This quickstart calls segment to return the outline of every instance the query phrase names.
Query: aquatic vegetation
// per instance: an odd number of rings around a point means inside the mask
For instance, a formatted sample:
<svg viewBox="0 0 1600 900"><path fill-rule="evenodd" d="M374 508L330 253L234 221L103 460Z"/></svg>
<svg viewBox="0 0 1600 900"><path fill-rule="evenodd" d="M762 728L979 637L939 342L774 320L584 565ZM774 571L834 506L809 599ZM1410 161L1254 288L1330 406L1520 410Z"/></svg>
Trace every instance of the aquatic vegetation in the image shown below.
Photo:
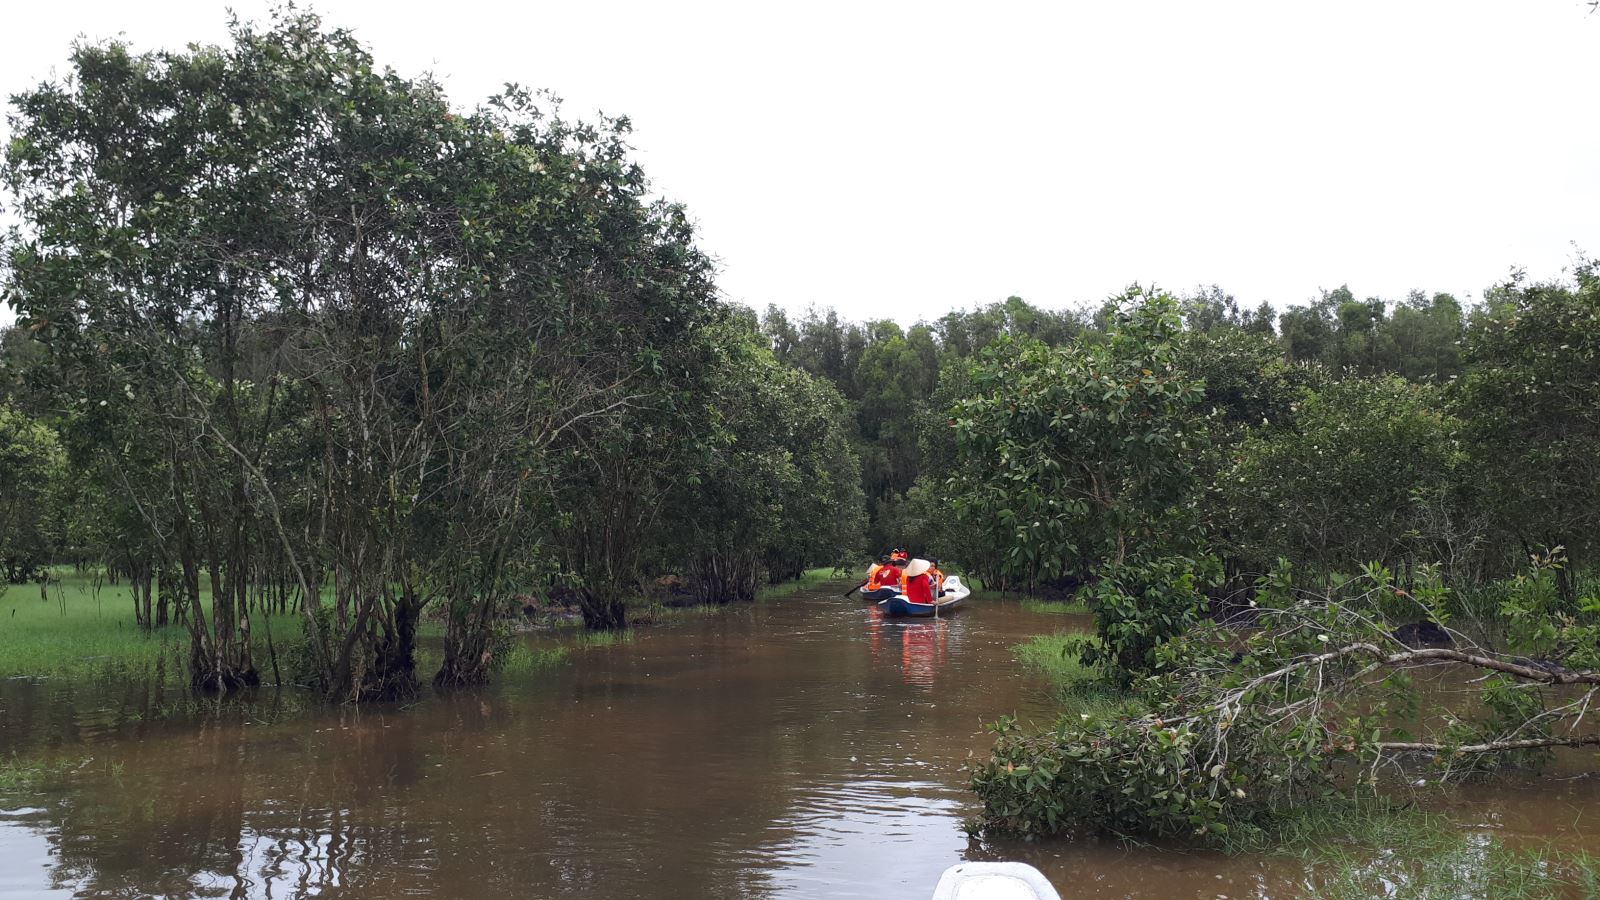
<svg viewBox="0 0 1600 900"><path fill-rule="evenodd" d="M1051 615L1085 615L1090 612L1086 604L1076 599L1068 601L1053 601L1034 598L1024 598L1021 602L1022 608L1029 613Z"/></svg>
<svg viewBox="0 0 1600 900"><path fill-rule="evenodd" d="M506 675L523 675L548 671L566 663L570 657L570 648L563 646L533 648L524 643L516 643L504 655L500 663L499 672Z"/></svg>

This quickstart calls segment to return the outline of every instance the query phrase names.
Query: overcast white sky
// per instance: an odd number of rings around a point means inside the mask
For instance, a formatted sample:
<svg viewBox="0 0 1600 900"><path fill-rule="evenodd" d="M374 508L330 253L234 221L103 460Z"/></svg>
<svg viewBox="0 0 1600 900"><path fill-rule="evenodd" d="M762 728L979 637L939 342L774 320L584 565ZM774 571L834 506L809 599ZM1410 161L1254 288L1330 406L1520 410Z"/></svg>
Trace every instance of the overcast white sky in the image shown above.
<svg viewBox="0 0 1600 900"><path fill-rule="evenodd" d="M314 5L330 24L352 27L382 62L409 74L434 71L460 106L472 106L508 80L557 91L574 115L600 110L633 117L639 154L659 192L690 206L730 298L757 306L834 306L850 318L918 319L1016 294L1050 308L1095 303L1135 279L1177 290L1217 282L1247 305L1269 300L1281 307L1347 281L1358 295L1402 296L1411 287L1475 296L1516 266L1551 277L1600 247L1600 21L1582 0L1352 0L1336 3L1230 2L873 3L533 2L325 0ZM10 8L0 40L0 92L9 95L63 67L73 38L123 36L141 50L225 39L225 4L211 0L57 2ZM264 18L266 0L233 2L245 18Z"/></svg>

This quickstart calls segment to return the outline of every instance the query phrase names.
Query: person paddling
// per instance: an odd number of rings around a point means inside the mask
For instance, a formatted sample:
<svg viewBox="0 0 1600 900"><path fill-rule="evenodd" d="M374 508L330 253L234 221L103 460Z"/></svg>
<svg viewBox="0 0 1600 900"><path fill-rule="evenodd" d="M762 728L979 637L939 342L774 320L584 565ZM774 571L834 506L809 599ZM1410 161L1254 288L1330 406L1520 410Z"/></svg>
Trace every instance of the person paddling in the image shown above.
<svg viewBox="0 0 1600 900"><path fill-rule="evenodd" d="M930 558L928 574L932 587L932 592L935 597L942 597L944 593L944 574L939 567L939 561L935 558Z"/></svg>

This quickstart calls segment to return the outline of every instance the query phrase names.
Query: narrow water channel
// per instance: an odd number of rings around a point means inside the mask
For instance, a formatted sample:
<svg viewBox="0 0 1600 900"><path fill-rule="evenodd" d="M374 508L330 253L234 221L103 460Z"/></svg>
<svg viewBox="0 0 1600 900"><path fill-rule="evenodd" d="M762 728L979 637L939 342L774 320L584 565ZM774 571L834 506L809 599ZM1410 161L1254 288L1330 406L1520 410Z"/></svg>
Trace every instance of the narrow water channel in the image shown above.
<svg viewBox="0 0 1600 900"><path fill-rule="evenodd" d="M1134 849L1111 843L980 844L960 828L977 807L965 785L967 756L990 745L981 723L1007 711L1041 722L1052 715L1041 685L1018 667L1010 648L1030 635L1087 624L978 596L944 622L885 620L865 604L839 598L846 581L745 609L642 630L627 644L573 652L570 662L542 674L508 679L485 691L425 700L404 708L328 709L277 716L270 696L217 713L203 706L165 703L137 685L0 682L0 754L41 752L85 763L60 783L0 812L0 896L475 897L691 898L706 897L926 898L944 867L968 859L1024 859L1042 868L1065 897L1285 897L1305 894L1304 874L1293 861ZM1600 834L1600 785L1588 778L1537 793L1489 787L1457 799L1474 828L1582 843Z"/></svg>

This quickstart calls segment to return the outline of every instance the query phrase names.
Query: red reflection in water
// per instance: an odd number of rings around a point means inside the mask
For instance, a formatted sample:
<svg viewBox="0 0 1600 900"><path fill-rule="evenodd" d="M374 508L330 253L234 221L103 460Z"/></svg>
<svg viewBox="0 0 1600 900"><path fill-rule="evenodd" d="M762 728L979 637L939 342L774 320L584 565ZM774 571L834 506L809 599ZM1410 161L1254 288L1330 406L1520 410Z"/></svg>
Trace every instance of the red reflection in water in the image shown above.
<svg viewBox="0 0 1600 900"><path fill-rule="evenodd" d="M908 623L900 628L902 644L902 675L905 683L932 688L935 676L945 663L948 649L949 623L942 620Z"/></svg>
<svg viewBox="0 0 1600 900"><path fill-rule="evenodd" d="M875 607L868 610L869 648L874 665L882 663L884 646L887 642L891 654L898 645L902 680L907 684L932 689L936 676L945 666L949 652L951 622L945 619L911 621L886 617L880 609Z"/></svg>

